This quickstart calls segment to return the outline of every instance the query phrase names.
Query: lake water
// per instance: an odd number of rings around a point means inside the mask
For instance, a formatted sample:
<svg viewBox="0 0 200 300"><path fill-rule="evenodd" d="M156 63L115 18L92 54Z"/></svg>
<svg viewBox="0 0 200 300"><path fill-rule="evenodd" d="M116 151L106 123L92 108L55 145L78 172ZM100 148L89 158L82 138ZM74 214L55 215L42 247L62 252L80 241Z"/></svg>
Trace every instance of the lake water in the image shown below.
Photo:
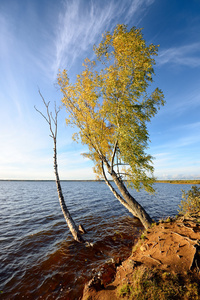
<svg viewBox="0 0 200 300"><path fill-rule="evenodd" d="M77 224L83 224L88 233L85 235L85 239L94 243L94 247L88 248L75 242L72 238L61 211L58 200L55 182L27 181L0 181L0 299L80 299L84 284L105 262L112 258L117 259L124 259L130 255L132 246L135 242L142 228L141 224L117 201L104 182L62 182L63 192L67 206ZM192 185L183 185L155 183L156 194L152 196L143 191L138 193L133 190L133 194L137 200L155 220L176 215L182 194L181 189L189 190Z"/></svg>

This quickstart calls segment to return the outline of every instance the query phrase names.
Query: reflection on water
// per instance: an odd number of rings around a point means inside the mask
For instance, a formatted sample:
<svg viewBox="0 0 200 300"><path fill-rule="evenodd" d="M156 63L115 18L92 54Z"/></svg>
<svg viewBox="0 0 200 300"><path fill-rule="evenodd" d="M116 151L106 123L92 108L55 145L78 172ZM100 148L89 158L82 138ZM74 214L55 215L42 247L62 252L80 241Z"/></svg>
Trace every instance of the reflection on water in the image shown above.
<svg viewBox="0 0 200 300"><path fill-rule="evenodd" d="M131 251L131 247L134 243L141 228L141 224L127 212L115 198L104 183L90 182L63 182L62 185L65 198L68 207L77 224L82 223L88 232L85 238L94 243L94 248L88 248L73 241L63 217L58 201L54 182L6 182L0 182L0 205L1 209L0 222L0 265L0 295L2 299L79 299L85 282L107 261L111 258L115 259L128 257ZM145 208L154 219L177 214L177 209L181 199L181 189L189 190L190 185L184 185L156 184L157 195L151 196L144 192L137 193L132 191L136 198Z"/></svg>

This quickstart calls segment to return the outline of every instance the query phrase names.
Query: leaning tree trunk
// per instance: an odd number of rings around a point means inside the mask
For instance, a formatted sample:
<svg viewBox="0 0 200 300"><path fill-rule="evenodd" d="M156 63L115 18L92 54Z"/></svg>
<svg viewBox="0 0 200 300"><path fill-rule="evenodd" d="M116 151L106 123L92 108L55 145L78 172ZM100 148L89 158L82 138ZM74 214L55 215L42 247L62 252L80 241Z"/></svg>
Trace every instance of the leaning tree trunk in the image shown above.
<svg viewBox="0 0 200 300"><path fill-rule="evenodd" d="M114 195L120 202L122 205L126 207L129 211L130 212L136 217L137 217L137 214L136 213L127 203L113 187L107 178L104 170L103 161L102 164L102 171L105 182L110 189Z"/></svg>
<svg viewBox="0 0 200 300"><path fill-rule="evenodd" d="M58 195L59 200L62 211L65 219L72 234L74 239L79 242L81 243L85 243L85 242L78 229L69 212L65 203L64 198L61 187L59 176L58 174L57 159L56 141L54 138L54 171L56 179L56 183Z"/></svg>
<svg viewBox="0 0 200 300"><path fill-rule="evenodd" d="M103 161L105 164L109 173L120 192L122 196L122 197L117 193L108 181L109 180L105 180L107 184L115 196L132 214L138 218L146 229L151 226L152 222L153 222L151 218L147 212L145 210L135 199L128 191L128 190L122 180L118 177L116 173L110 166L107 160L105 158ZM104 177L105 179L105 174L104 169L103 169ZM103 164L102 167L103 168Z"/></svg>
<svg viewBox="0 0 200 300"><path fill-rule="evenodd" d="M41 97L46 108L46 112L47 114L45 115L35 107L36 111L39 112L49 125L49 128L51 133L50 137L53 139L54 145L54 170L56 179L56 183L59 201L65 219L72 234L73 238L77 241L81 243L85 243L85 242L78 229L69 212L65 203L64 198L62 191L59 177L58 173L57 158L57 149L56 145L57 137L57 117L60 110L58 109L57 108L55 103L55 114L54 118L52 112L49 111L49 103L51 102L46 103L40 91L39 92L39 93Z"/></svg>

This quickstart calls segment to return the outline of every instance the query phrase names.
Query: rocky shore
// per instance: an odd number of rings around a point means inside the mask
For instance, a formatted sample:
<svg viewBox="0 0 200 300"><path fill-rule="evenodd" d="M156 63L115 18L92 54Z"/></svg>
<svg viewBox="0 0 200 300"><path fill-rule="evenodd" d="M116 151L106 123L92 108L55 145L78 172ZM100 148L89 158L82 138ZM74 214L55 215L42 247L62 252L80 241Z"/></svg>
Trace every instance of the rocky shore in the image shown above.
<svg viewBox="0 0 200 300"><path fill-rule="evenodd" d="M122 262L113 262L107 267L106 271L96 275L85 285L82 300L87 300L98 299L98 300L135 299L200 299L200 291L198 283L200 276L200 214L196 214L189 217L178 217L174 219L170 218L156 223L147 231L143 233L132 251L132 255L126 260Z"/></svg>

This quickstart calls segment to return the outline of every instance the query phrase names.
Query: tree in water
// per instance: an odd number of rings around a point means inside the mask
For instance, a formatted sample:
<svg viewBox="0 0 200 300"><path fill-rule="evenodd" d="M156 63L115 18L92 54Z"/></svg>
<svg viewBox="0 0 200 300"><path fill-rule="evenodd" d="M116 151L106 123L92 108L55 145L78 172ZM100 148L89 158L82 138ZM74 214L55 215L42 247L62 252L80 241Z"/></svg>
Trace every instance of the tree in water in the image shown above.
<svg viewBox="0 0 200 300"><path fill-rule="evenodd" d="M149 93L150 85L153 81L153 77L154 71L153 66L155 63L153 56L157 55L158 46L151 44L147 46L140 30L134 27L128 30L126 25L117 25L113 33L106 32L101 42L98 46L94 46L94 51L96 55L96 60L92 61L86 59L83 65L84 69L77 77L75 84L70 83L66 69L59 73L58 80L63 96L62 101L66 108L68 114L66 120L67 124L78 127L78 132L73 136L74 140L80 139L82 143L88 146L89 152L84 155L92 160L95 164L94 171L98 178L103 178L117 199L135 216L140 220L146 229L152 224L152 219L145 210L128 191L128 187L134 187L137 191L143 188L150 193L154 192L153 185L155 179L153 175L152 156L146 153L149 139L147 124L157 112L161 105L164 105L164 97L162 91L158 88ZM108 181L107 173L121 193L119 194L114 186Z"/></svg>
<svg viewBox="0 0 200 300"><path fill-rule="evenodd" d="M46 108L46 115L45 115L35 107L36 111L39 112L46 121L48 123L51 135L50 136L53 140L54 146L53 151L54 149L54 157L53 155L54 163L54 174L55 172L57 190L59 201L63 214L68 226L70 231L72 234L73 238L77 241L81 243L85 243L85 242L76 225L66 206L61 186L58 172L57 157L57 119L60 109L57 108L55 103L55 107L54 116L53 116L52 112L49 111L49 106L50 102L46 103L40 91L39 92L39 93Z"/></svg>

